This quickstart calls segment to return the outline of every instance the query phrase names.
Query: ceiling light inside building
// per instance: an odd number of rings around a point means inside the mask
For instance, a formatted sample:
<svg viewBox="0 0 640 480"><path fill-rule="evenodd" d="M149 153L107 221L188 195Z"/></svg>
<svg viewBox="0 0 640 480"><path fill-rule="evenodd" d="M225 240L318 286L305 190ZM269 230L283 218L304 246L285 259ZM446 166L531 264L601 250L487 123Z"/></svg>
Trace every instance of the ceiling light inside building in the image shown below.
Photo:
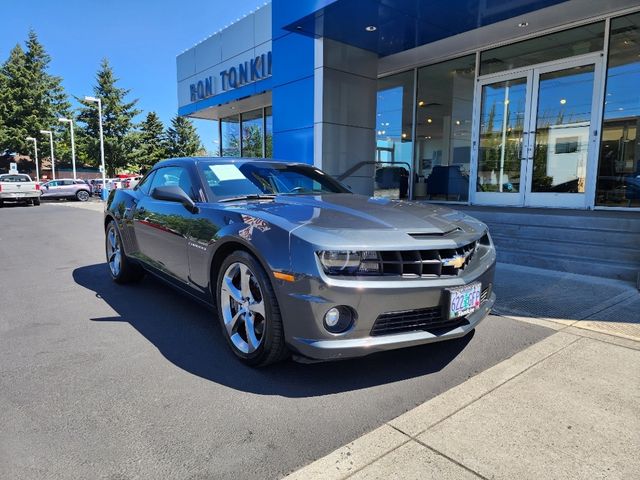
<svg viewBox="0 0 640 480"><path fill-rule="evenodd" d="M373 32L377 30L377 27L373 25L368 25L370 26L365 27L365 30L369 32Z"/></svg>
<svg viewBox="0 0 640 480"><path fill-rule="evenodd" d="M418 103L418 107L419 106L421 107L425 105L425 102L423 101L419 101Z"/></svg>
<svg viewBox="0 0 640 480"><path fill-rule="evenodd" d="M431 118L427 118L427 123L432 123L432 119Z"/></svg>
<svg viewBox="0 0 640 480"><path fill-rule="evenodd" d="M518 27L523 28L527 27L530 24L526 21L525 21L518 23Z"/></svg>
<svg viewBox="0 0 640 480"><path fill-rule="evenodd" d="M566 102L566 99L561 99L560 102L562 105L566 104L567 100Z"/></svg>

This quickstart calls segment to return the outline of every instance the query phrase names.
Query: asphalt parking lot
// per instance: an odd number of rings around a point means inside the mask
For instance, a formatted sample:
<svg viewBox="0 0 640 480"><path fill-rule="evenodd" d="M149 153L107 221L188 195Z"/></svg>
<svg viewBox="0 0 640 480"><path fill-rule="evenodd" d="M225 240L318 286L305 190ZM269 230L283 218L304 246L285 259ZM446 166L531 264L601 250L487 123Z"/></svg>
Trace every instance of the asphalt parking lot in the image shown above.
<svg viewBox="0 0 640 480"><path fill-rule="evenodd" d="M227 349L213 313L150 277L135 286L120 286L110 282L104 257L101 213L85 208L71 208L58 202L35 207L8 207L0 210L0 441L0 478L277 478L316 459L452 387L549 335L550 329L501 317L490 317L471 335L456 341L386 353L350 361L308 365L287 362L259 371L240 365Z"/></svg>

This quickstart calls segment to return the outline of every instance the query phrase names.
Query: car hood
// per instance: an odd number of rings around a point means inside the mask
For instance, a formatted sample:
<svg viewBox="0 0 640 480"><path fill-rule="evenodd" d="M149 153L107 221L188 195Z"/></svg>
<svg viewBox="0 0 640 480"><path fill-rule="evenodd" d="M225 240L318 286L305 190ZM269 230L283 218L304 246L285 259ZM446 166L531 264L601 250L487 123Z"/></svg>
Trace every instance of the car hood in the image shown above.
<svg viewBox="0 0 640 480"><path fill-rule="evenodd" d="M337 236L359 242L370 243L374 232L377 238L389 240L398 238L397 233L402 233L404 238L412 234L440 238L458 233L477 236L487 228L482 223L460 212L436 205L405 201L398 201L352 194L326 194L316 195L277 196L274 200L244 202L229 208L234 209L241 209L243 214L251 215L295 232L299 236L313 236L317 240L319 235Z"/></svg>

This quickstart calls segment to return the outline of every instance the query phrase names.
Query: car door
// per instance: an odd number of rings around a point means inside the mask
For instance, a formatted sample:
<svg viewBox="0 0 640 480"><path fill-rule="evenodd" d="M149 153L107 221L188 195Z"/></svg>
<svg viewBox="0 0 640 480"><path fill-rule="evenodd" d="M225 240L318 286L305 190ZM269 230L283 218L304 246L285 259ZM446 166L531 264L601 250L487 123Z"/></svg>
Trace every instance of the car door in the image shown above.
<svg viewBox="0 0 640 480"><path fill-rule="evenodd" d="M75 193L74 181L66 179L64 180L59 180L58 183L59 186L58 191L58 196L63 197L74 197Z"/></svg>
<svg viewBox="0 0 640 480"><path fill-rule="evenodd" d="M59 184L59 181L55 180L45 183L44 186L42 195L45 197L55 198L58 197L60 188L58 184Z"/></svg>
<svg viewBox="0 0 640 480"><path fill-rule="evenodd" d="M137 256L149 266L177 281L187 284L189 272L187 252L187 238L190 226L195 216L180 203L154 199L152 195L154 189L163 186L179 186L190 196L194 197L194 179L188 169L182 166L168 166L157 169L152 179L149 188L139 189L139 198L133 212L133 226L139 252Z"/></svg>

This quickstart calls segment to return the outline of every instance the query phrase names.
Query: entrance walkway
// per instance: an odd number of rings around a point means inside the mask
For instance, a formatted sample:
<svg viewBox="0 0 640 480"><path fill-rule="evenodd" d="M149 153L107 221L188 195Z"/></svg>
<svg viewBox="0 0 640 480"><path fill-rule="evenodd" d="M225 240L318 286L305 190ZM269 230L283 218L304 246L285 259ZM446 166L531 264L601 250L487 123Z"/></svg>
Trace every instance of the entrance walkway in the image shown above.
<svg viewBox="0 0 640 480"><path fill-rule="evenodd" d="M393 420L291 475L289 479L370 479L479 478L528 479L551 478L635 478L640 470L640 416L640 293L624 282L502 264L498 267L496 287L499 302L495 312L523 321L543 324L558 330L555 334Z"/></svg>

